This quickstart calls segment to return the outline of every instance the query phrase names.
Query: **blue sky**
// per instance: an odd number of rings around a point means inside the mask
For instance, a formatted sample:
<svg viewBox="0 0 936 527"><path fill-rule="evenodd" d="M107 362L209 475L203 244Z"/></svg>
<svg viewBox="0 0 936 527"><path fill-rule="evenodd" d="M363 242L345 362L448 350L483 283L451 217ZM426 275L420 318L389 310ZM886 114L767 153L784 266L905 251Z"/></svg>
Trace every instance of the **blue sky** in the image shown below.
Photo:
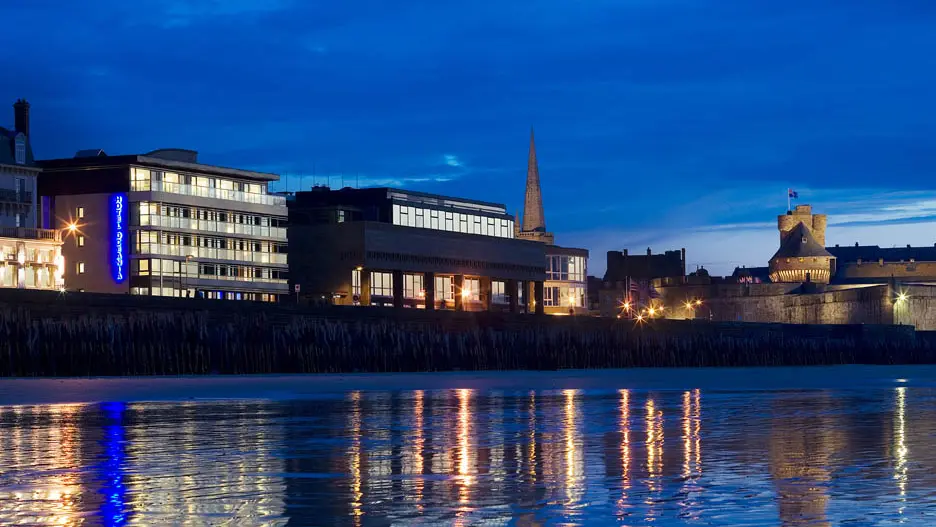
<svg viewBox="0 0 936 527"><path fill-rule="evenodd" d="M529 128L535 126L548 227L562 244L591 249L591 273L604 273L604 251L626 247L638 252L686 247L690 268L700 264L718 273L730 273L735 265L763 265L778 245L774 216L785 211L787 186L830 217L829 244L929 245L936 242L936 95L936 4L930 0L718 0L592 0L578 3L538 0L456 2L416 0L406 2L274 0L96 0L92 3L33 0L2 3L0 101L26 97L32 102L34 151L41 158L68 156L83 148L102 148L111 153L133 153L169 146L198 149L203 162L282 173L290 190L324 181L397 186L506 203L513 212L522 206ZM13 124L10 107L0 123Z"/></svg>

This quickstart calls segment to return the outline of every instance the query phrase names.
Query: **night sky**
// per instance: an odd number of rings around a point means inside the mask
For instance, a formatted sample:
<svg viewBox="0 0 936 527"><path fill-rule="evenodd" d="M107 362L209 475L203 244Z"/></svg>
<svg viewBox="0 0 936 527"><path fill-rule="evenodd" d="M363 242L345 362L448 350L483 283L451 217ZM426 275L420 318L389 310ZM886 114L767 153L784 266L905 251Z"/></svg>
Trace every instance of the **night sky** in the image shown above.
<svg viewBox="0 0 936 527"><path fill-rule="evenodd" d="M13 100L23 96L32 102L33 148L38 158L65 157L85 148L102 148L110 154L139 153L166 146L196 149L205 163L283 173L282 191L324 183L396 186L505 203L513 213L522 207L530 126L535 126L547 222L560 244L591 249L591 275L604 273L604 251L625 248L638 252L686 247L690 270L701 264L715 273L730 273L735 265L763 266L779 245L774 216L786 210L786 187L830 216L829 244L931 245L936 242L936 52L936 3L931 0L590 0L584 3L549 0L474 1L146 0L28 0L0 4L1 125L11 126Z"/></svg>

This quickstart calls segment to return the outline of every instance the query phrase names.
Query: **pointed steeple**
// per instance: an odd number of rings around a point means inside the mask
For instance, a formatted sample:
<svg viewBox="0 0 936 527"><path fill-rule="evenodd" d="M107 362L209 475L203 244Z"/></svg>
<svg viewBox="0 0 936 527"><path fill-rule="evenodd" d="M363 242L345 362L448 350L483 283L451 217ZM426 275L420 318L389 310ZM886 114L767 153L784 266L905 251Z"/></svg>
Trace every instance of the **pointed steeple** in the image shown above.
<svg viewBox="0 0 936 527"><path fill-rule="evenodd" d="M531 128L530 144L523 216L522 230L528 232L546 232L545 218L544 214L535 145L533 128Z"/></svg>

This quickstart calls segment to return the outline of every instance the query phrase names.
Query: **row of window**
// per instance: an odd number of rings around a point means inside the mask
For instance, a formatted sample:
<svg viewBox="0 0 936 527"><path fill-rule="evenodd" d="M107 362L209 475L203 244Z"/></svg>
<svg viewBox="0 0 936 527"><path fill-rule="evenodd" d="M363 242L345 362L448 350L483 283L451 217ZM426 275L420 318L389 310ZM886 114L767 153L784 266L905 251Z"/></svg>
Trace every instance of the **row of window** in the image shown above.
<svg viewBox="0 0 936 527"><path fill-rule="evenodd" d="M461 213L394 204L393 205L393 225L440 230L506 238L514 238L514 221L508 219Z"/></svg>
<svg viewBox="0 0 936 527"><path fill-rule="evenodd" d="M285 254L287 245L268 241L217 237L198 234L184 234L161 231L134 231L133 236L137 244L152 243L198 247L203 247L265 253L274 253Z"/></svg>
<svg viewBox="0 0 936 527"><path fill-rule="evenodd" d="M175 260L147 259L134 259L131 263L131 275L138 276L172 277L184 280L189 278L218 279L259 282L272 282L285 283L288 277L285 270L262 267L186 262Z"/></svg>
<svg viewBox="0 0 936 527"><path fill-rule="evenodd" d="M453 275L435 277L435 301L454 302L455 294L460 294L464 302L480 302L481 296L480 278L464 277L461 291L457 293ZM373 271L370 274L370 296L393 298L393 273ZM403 296L406 299L420 300L425 299L426 292L425 283L425 275L421 273L404 273ZM496 304L509 304L509 298L506 293L506 282L494 280L491 283L491 301ZM360 298L362 291L361 275L362 271L353 269L351 278L352 294ZM522 300L522 289L518 283L518 298Z"/></svg>
<svg viewBox="0 0 936 527"><path fill-rule="evenodd" d="M192 288L158 287L132 287L130 292L134 295L179 297L190 298L202 298L222 300L236 300L271 302L276 302L278 295L265 293L249 292L242 292L199 290Z"/></svg>
<svg viewBox="0 0 936 527"><path fill-rule="evenodd" d="M242 225L286 227L286 219L231 211L174 205L152 202L140 202L138 210L141 217L154 215L175 218L191 219L214 222L231 223Z"/></svg>
<svg viewBox="0 0 936 527"><path fill-rule="evenodd" d="M558 255L549 255L547 258L547 269L546 267L547 280L552 280L575 281L584 282L586 278L586 261L585 257L578 256Z"/></svg>
<svg viewBox="0 0 936 527"><path fill-rule="evenodd" d="M27 288L46 289L53 289L56 287L55 280L55 274L51 269L44 267L37 267L25 266L19 267L8 265L0 265L0 287L7 288L23 287Z"/></svg>
<svg viewBox="0 0 936 527"><path fill-rule="evenodd" d="M285 206L285 197L267 194L267 188L265 184L244 182L209 176L199 176L133 167L131 171L131 191L157 191L185 195L268 205Z"/></svg>
<svg viewBox="0 0 936 527"><path fill-rule="evenodd" d="M286 245L265 241L223 238L155 231L134 231L135 254L150 254L211 259L232 260L265 264L287 264Z"/></svg>

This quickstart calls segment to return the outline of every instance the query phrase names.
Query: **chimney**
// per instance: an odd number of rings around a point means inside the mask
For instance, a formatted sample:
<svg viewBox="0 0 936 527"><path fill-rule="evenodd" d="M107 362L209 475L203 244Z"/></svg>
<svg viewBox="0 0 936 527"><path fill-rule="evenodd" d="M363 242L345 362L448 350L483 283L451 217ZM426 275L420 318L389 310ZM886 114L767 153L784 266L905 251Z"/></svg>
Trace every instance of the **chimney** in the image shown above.
<svg viewBox="0 0 936 527"><path fill-rule="evenodd" d="M18 99L14 105L14 125L15 131L25 134L28 138L30 133L29 129L30 125L29 111L30 105L25 99Z"/></svg>
<svg viewBox="0 0 936 527"><path fill-rule="evenodd" d="M856 240L855 245L855 247L859 247L859 244Z"/></svg>
<svg viewBox="0 0 936 527"><path fill-rule="evenodd" d="M647 249L647 255L650 256L652 254L651 249L649 246Z"/></svg>

